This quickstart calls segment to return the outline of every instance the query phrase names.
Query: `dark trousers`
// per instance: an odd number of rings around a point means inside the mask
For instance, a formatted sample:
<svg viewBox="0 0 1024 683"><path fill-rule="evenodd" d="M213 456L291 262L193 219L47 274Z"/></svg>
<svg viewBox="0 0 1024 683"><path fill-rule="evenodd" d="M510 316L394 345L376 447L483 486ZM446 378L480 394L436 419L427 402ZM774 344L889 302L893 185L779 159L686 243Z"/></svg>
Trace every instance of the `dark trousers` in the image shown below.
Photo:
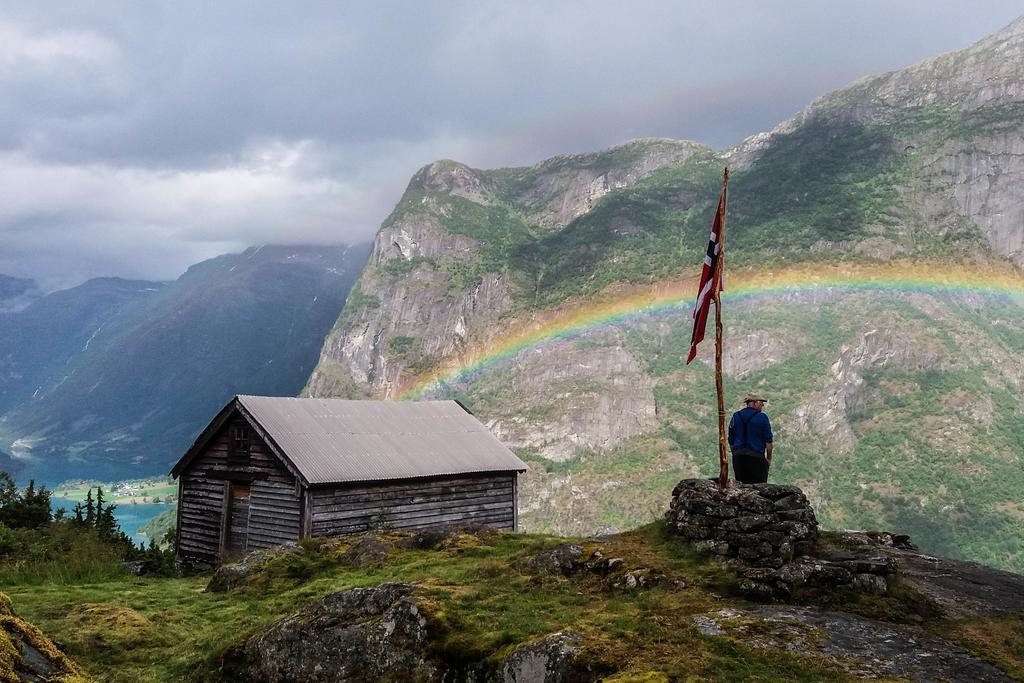
<svg viewBox="0 0 1024 683"><path fill-rule="evenodd" d="M769 465L765 456L749 448L738 448L733 450L733 466L735 479L742 483L764 483L768 481Z"/></svg>

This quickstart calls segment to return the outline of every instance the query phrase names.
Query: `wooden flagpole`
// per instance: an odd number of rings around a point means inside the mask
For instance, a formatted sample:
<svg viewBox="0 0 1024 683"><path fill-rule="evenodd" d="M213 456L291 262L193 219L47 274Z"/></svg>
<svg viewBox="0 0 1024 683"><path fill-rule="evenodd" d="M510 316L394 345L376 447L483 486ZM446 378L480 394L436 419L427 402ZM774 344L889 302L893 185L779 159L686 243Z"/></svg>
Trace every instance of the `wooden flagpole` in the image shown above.
<svg viewBox="0 0 1024 683"><path fill-rule="evenodd" d="M728 486L729 468L727 452L726 419L722 371L723 339L723 327L721 313L721 301L722 277L724 262L724 253L728 183L728 166L723 171L723 181L720 224L718 243L719 251L716 263L716 271L715 280L718 286L715 288L714 295L716 334L715 363L715 376L718 406L719 430L719 447L720 463L719 486L724 489Z"/></svg>

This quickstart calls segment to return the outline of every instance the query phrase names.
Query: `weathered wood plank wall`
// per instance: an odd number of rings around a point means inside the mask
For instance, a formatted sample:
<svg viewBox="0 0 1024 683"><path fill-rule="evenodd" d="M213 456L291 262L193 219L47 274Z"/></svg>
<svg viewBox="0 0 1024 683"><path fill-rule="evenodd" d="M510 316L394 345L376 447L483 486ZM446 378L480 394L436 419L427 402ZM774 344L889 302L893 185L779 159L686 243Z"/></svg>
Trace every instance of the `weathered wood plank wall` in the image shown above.
<svg viewBox="0 0 1024 683"><path fill-rule="evenodd" d="M271 481L255 481L252 486L249 511L248 549L265 548L291 541L297 541L300 537L301 500L294 485Z"/></svg>
<svg viewBox="0 0 1024 683"><path fill-rule="evenodd" d="M299 498L294 477L254 431L250 432L250 462L246 467L230 466L228 460L230 444L229 420L182 474L181 511L178 553L184 560L213 564L223 550L242 552L249 549L266 547L299 538L298 523ZM225 505L225 482L252 484L247 507ZM281 498L282 492L287 493L279 503L271 501ZM225 520L224 515L227 508L229 518ZM232 528L235 534L227 535ZM233 547L227 548L230 539ZM251 521L255 514L255 526Z"/></svg>
<svg viewBox="0 0 1024 683"><path fill-rule="evenodd" d="M178 532L178 554L194 561L213 564L220 552L221 520L225 492L223 482L183 476L181 496L179 500L180 516L180 526Z"/></svg>
<svg viewBox="0 0 1024 683"><path fill-rule="evenodd" d="M306 536L335 536L379 529L416 529L449 524L469 524L493 529L515 530L517 522L516 506L516 476L515 472L476 474L408 480L331 485L303 491L293 475L254 430L250 432L250 457L246 466L229 463L231 421L227 420L205 449L181 473L179 556L188 561L214 564L225 550L235 553L274 546Z"/></svg>
<svg viewBox="0 0 1024 683"><path fill-rule="evenodd" d="M349 485L312 489L312 536L335 536L377 529L413 529L450 524L471 524L494 529L513 530L515 523L514 473L503 473L429 479L425 480Z"/></svg>

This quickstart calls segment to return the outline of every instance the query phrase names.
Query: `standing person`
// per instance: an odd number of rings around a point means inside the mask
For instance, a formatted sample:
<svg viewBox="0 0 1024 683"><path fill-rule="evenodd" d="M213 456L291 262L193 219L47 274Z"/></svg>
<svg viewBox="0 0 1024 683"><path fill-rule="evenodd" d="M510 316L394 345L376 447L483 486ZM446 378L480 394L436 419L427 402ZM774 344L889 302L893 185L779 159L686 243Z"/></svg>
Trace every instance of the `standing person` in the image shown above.
<svg viewBox="0 0 1024 683"><path fill-rule="evenodd" d="M767 481L772 458L773 437L769 418L762 410L767 400L759 395L750 394L744 400L746 407L734 413L728 426L728 439L733 455L733 467L736 480L742 483L763 483Z"/></svg>

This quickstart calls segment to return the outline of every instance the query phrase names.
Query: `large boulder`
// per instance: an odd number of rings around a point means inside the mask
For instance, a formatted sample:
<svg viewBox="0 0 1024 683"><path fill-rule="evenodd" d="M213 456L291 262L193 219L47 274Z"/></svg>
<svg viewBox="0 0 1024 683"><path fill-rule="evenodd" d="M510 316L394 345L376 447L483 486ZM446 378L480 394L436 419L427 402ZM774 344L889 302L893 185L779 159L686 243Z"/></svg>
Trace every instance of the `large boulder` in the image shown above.
<svg viewBox="0 0 1024 683"><path fill-rule="evenodd" d="M558 632L518 648L511 652L503 661L499 680L503 683L560 683L566 680L572 669L573 660L581 649L581 637L574 633Z"/></svg>
<svg viewBox="0 0 1024 683"><path fill-rule="evenodd" d="M206 592L227 592L245 585L250 578L261 572L270 560L290 552L299 552L302 548L296 543L292 542L266 549L255 550L247 554L238 562L218 566L206 588Z"/></svg>
<svg viewBox="0 0 1024 683"><path fill-rule="evenodd" d="M601 677L592 664L578 660L584 643L580 634L557 632L520 645L499 659L444 655L420 607L414 585L399 583L385 583L373 588L360 588L334 593L273 624L225 652L222 662L224 673L235 679L263 683L312 683L397 681L422 683L463 680L481 683L560 683L564 681L595 681Z"/></svg>
<svg viewBox="0 0 1024 683"><path fill-rule="evenodd" d="M334 593L277 622L225 654L225 670L243 680L271 683L317 683L375 681L440 681L442 669L431 653L426 622L413 595L414 585L399 583L385 583L373 588L360 588Z"/></svg>

